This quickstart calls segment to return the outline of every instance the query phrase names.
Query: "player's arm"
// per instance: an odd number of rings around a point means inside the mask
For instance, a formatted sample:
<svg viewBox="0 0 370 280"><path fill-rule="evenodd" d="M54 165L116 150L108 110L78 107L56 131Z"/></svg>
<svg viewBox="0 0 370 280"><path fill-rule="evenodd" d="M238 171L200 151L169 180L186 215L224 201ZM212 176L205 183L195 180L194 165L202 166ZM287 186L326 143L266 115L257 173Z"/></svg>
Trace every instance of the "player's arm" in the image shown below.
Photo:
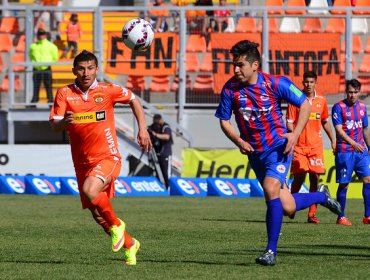
<svg viewBox="0 0 370 280"><path fill-rule="evenodd" d="M67 111L64 116L64 117L60 119L56 118L50 120L50 124L53 131L56 132L60 132L64 130L67 126L73 123L73 112L69 111Z"/></svg>
<svg viewBox="0 0 370 280"><path fill-rule="evenodd" d="M324 130L330 140L331 144L331 146L334 153L335 150L335 140L331 129L330 122L329 124L328 120L323 120L321 123Z"/></svg>
<svg viewBox="0 0 370 280"><path fill-rule="evenodd" d="M147 124L145 118L144 110L140 102L136 97L129 102L132 111L137 121L139 130L138 133L137 140L140 147L146 151L148 151L152 149L152 145L149 134L147 130Z"/></svg>
<svg viewBox="0 0 370 280"><path fill-rule="evenodd" d="M336 124L338 125L335 125L336 134L340 137L346 142L354 148L357 152L361 152L361 153L366 149L362 145L356 142L351 138L347 135L343 129L341 124Z"/></svg>
<svg viewBox="0 0 370 280"><path fill-rule="evenodd" d="M363 136L366 144L369 150L370 144L370 135L369 137L370 130L368 126L366 127L364 127L363 130Z"/></svg>
<svg viewBox="0 0 370 280"><path fill-rule="evenodd" d="M239 136L229 120L224 120L220 119L220 125L223 132L240 150L242 154L249 154L253 152L254 150L252 146L247 142L245 141Z"/></svg>

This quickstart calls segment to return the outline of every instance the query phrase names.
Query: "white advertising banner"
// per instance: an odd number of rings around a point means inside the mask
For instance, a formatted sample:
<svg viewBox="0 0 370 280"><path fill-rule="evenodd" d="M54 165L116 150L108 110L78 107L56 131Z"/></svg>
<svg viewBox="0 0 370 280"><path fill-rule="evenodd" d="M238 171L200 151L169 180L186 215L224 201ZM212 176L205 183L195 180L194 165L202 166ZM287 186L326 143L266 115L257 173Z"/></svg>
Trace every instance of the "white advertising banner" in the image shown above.
<svg viewBox="0 0 370 280"><path fill-rule="evenodd" d="M70 147L69 145L0 145L0 175L34 175L57 176L74 176L75 174L71 156Z"/></svg>

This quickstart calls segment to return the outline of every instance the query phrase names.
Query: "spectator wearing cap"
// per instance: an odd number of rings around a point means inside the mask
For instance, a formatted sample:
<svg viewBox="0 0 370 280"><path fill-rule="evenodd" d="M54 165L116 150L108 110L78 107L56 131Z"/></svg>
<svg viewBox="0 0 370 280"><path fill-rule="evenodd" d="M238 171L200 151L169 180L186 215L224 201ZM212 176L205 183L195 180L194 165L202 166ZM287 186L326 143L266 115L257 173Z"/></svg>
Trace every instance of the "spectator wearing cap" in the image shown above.
<svg viewBox="0 0 370 280"><path fill-rule="evenodd" d="M31 44L29 50L29 54L31 62L39 62L50 63L58 61L58 50L57 46L48 40L46 31L40 28L37 33L37 41ZM51 103L53 102L52 86L52 75L51 66L45 65L47 66L34 66L33 71L33 97L30 103L37 103L39 100L39 94L41 82L43 82L47 93L48 102Z"/></svg>
<svg viewBox="0 0 370 280"><path fill-rule="evenodd" d="M173 143L172 131L169 125L164 120L160 114L155 114L153 117L153 122L148 128L151 138L152 143L162 172L165 185L168 190L169 184L169 179L171 176L172 145Z"/></svg>

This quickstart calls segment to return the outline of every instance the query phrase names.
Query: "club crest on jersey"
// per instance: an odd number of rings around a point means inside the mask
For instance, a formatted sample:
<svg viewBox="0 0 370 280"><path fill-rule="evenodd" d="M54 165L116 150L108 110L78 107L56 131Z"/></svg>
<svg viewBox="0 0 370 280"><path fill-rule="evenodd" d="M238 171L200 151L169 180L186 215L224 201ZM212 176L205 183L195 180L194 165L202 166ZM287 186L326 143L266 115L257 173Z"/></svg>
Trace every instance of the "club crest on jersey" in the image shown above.
<svg viewBox="0 0 370 280"><path fill-rule="evenodd" d="M364 111L362 110L360 110L360 115L363 116L364 116Z"/></svg>
<svg viewBox="0 0 370 280"><path fill-rule="evenodd" d="M277 166L276 169L278 172L283 174L284 172L285 174L286 168L284 165L281 164Z"/></svg>
<svg viewBox="0 0 370 280"><path fill-rule="evenodd" d="M100 103L103 102L104 99L103 96L99 95L95 95L97 96L94 96L94 100L96 103Z"/></svg>
<svg viewBox="0 0 370 280"><path fill-rule="evenodd" d="M266 94L261 94L261 100L263 101L265 101L269 100L269 96Z"/></svg>

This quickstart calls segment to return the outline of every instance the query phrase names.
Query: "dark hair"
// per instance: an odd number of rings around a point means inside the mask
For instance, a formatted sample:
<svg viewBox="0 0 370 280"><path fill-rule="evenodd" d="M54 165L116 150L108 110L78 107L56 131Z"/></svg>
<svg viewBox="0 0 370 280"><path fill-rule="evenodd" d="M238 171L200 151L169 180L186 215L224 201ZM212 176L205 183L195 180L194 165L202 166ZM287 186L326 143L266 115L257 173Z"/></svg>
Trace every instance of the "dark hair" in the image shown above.
<svg viewBox="0 0 370 280"><path fill-rule="evenodd" d="M78 22L78 14L74 13L72 13L70 17L70 21L73 21Z"/></svg>
<svg viewBox="0 0 370 280"><path fill-rule="evenodd" d="M163 118L162 117L160 114L155 114L153 117L153 121L157 121Z"/></svg>
<svg viewBox="0 0 370 280"><path fill-rule="evenodd" d="M360 90L361 88L361 83L356 79L352 79L347 81L346 82L346 89L345 87L346 92L348 91L349 87L350 86L351 86L355 89L356 89Z"/></svg>
<svg viewBox="0 0 370 280"><path fill-rule="evenodd" d="M98 67L98 61L96 56L92 53L86 50L84 50L78 54L74 59L73 66L74 68L77 67L78 63L84 61L95 61L96 67Z"/></svg>
<svg viewBox="0 0 370 280"><path fill-rule="evenodd" d="M303 74L303 78L304 80L308 78L315 78L313 79L317 80L317 74L315 72L311 71L308 71Z"/></svg>
<svg viewBox="0 0 370 280"><path fill-rule="evenodd" d="M245 55L248 62L251 63L258 61L259 65L261 62L261 56L259 50L258 51L259 44L252 42L248 40L242 40L244 41L240 41L233 46L230 50L230 52L233 56L235 58Z"/></svg>

